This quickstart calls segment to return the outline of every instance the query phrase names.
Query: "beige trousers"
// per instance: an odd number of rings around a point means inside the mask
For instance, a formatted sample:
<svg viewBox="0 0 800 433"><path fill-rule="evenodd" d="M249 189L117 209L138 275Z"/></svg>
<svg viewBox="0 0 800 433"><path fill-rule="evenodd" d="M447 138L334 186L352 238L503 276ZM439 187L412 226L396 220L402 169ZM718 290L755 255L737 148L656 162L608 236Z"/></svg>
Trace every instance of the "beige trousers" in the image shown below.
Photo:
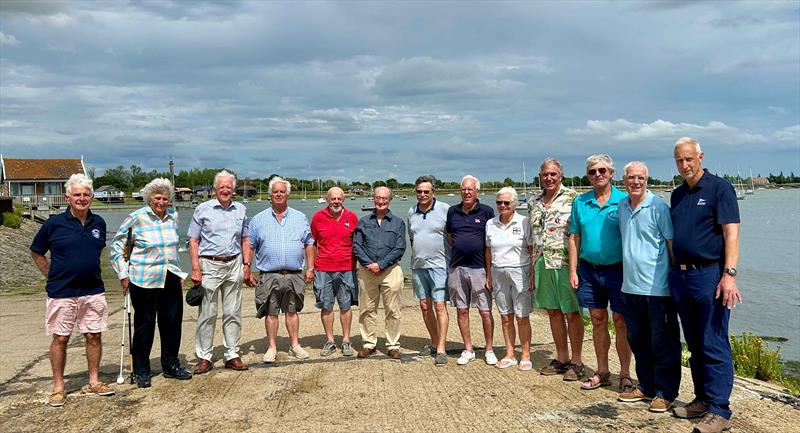
<svg viewBox="0 0 800 433"><path fill-rule="evenodd" d="M402 302L403 273L400 265L396 264L385 269L377 275L373 275L369 270L360 266L358 270L359 298L359 326L364 348L375 348L377 343L377 337L375 332L378 303L382 296L385 315L386 350L399 349L400 325Z"/></svg>

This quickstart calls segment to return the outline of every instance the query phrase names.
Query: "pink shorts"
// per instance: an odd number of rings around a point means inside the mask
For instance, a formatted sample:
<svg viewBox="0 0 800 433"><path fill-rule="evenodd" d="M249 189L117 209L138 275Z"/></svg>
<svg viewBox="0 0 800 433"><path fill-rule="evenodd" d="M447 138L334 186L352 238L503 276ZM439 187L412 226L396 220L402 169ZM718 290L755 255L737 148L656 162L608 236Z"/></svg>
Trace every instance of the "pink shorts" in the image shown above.
<svg viewBox="0 0 800 433"><path fill-rule="evenodd" d="M107 305L104 293L99 294L65 298L47 298L45 323L46 335L70 336L76 323L81 334L100 333L106 330L108 321Z"/></svg>

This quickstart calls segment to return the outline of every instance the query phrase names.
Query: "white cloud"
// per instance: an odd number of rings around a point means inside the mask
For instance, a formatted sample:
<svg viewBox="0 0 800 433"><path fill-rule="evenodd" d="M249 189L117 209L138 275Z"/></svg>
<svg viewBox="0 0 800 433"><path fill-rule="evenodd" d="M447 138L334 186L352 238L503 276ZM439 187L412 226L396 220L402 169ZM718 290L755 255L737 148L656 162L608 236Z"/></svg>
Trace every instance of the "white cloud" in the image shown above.
<svg viewBox="0 0 800 433"><path fill-rule="evenodd" d="M19 46L23 44L18 40L17 40L15 36L10 34L5 34L4 32L0 31L0 46Z"/></svg>
<svg viewBox="0 0 800 433"><path fill-rule="evenodd" d="M781 141L792 142L797 145L800 145L800 125L796 125L779 130L772 134L772 138Z"/></svg>
<svg viewBox="0 0 800 433"><path fill-rule="evenodd" d="M701 139L707 137L722 143L731 144L764 143L768 141L764 135L729 126L719 121L711 121L704 125L689 123L675 123L659 119L650 123L635 123L622 118L613 121L597 120L591 120L587 121L586 127L581 129L567 129L566 134L576 136L600 136L613 140L623 142L661 140L674 140L681 136L693 136Z"/></svg>

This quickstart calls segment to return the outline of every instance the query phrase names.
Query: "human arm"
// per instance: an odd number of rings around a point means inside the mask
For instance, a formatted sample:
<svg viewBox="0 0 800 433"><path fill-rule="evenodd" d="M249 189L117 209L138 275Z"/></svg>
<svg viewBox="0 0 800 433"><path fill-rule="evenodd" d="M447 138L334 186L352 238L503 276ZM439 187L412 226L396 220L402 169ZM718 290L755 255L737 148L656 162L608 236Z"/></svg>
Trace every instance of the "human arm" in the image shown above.
<svg viewBox="0 0 800 433"><path fill-rule="evenodd" d="M130 282L129 277L128 270L130 263L130 257L126 259L125 254L128 242L128 231L132 229L133 219L130 214L122 223L114 237L112 238L111 245L109 252L112 268L117 274L123 293L127 295L128 287ZM131 243L134 239L134 236L131 236ZM133 249L130 254L133 255Z"/></svg>
<svg viewBox="0 0 800 433"><path fill-rule="evenodd" d="M306 258L307 268L305 272L305 281L308 283L313 281L315 277L314 266L316 254L316 249L314 243L310 243L305 245L305 254Z"/></svg>
<svg viewBox="0 0 800 433"><path fill-rule="evenodd" d="M403 255L406 247L405 236L405 222L401 219L397 218L399 225L393 232L395 234L394 239L388 241L393 241L392 248L382 259L378 260L378 264L381 270L385 269L394 264L399 262Z"/></svg>
<svg viewBox="0 0 800 433"><path fill-rule="evenodd" d="M579 284L579 279L577 274L579 251L580 253L580 235L571 233L569 237L568 246L569 265L570 273L570 283L573 289L577 289Z"/></svg>
<svg viewBox="0 0 800 433"><path fill-rule="evenodd" d="M486 280L486 284L485 286L491 293L492 291L491 263L492 263L491 249L487 243L484 249L485 266Z"/></svg>
<svg viewBox="0 0 800 433"><path fill-rule="evenodd" d="M247 285L253 288L254 284L252 281L252 251L249 236L244 236L241 243L242 249L243 271L243 282Z"/></svg>
<svg viewBox="0 0 800 433"><path fill-rule="evenodd" d="M533 245L528 245L527 247L529 255L530 255L531 259L529 277L529 291L533 292L536 289L535 284L535 268L534 263L535 261L533 253Z"/></svg>
<svg viewBox="0 0 800 433"><path fill-rule="evenodd" d="M192 271L191 274L191 278L194 284L200 284L202 281L202 271L199 256L199 239L193 237L189 239L189 253Z"/></svg>
<svg viewBox="0 0 800 433"><path fill-rule="evenodd" d="M42 274L46 277L48 276L50 263L48 259L42 254L37 253L32 251L31 255L34 262L39 269Z"/></svg>
<svg viewBox="0 0 800 433"><path fill-rule="evenodd" d="M355 256L357 260L362 266L366 267L374 262L368 254L367 255L365 244L364 225L363 221L359 221L359 222L353 234L353 251Z"/></svg>
<svg viewBox="0 0 800 433"><path fill-rule="evenodd" d="M724 263L724 268L736 268L739 254L739 235L740 223L722 224L723 231L724 247L725 254ZM723 305L730 309L734 308L737 302L742 304L742 297L736 285L736 278L724 272L717 286L715 294L715 299L721 298Z"/></svg>

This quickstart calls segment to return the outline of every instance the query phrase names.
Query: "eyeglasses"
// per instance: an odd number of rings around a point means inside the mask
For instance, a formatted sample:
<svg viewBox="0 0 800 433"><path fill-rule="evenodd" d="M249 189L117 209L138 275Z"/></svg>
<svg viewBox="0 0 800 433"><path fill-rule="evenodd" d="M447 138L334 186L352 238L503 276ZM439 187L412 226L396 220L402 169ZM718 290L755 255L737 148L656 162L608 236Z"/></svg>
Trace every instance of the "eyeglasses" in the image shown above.
<svg viewBox="0 0 800 433"><path fill-rule="evenodd" d="M416 192L418 194L423 194L428 195L432 193L432 190L423 190L417 189Z"/></svg>
<svg viewBox="0 0 800 433"><path fill-rule="evenodd" d="M604 175L608 172L608 169L604 167L599 167L601 168L593 169L589 169L587 173L588 173L589 176L593 176L597 173Z"/></svg>
<svg viewBox="0 0 800 433"><path fill-rule="evenodd" d="M473 192L478 191L474 188L469 188L470 187L466 188L461 188L460 191L463 192Z"/></svg>
<svg viewBox="0 0 800 433"><path fill-rule="evenodd" d="M386 202L390 201L390 199L389 197L385 197L375 196L374 198L374 202Z"/></svg>
<svg viewBox="0 0 800 433"><path fill-rule="evenodd" d="M496 203L497 206L502 206L500 205L506 206L510 206L512 203L512 201L505 201L497 200Z"/></svg>

